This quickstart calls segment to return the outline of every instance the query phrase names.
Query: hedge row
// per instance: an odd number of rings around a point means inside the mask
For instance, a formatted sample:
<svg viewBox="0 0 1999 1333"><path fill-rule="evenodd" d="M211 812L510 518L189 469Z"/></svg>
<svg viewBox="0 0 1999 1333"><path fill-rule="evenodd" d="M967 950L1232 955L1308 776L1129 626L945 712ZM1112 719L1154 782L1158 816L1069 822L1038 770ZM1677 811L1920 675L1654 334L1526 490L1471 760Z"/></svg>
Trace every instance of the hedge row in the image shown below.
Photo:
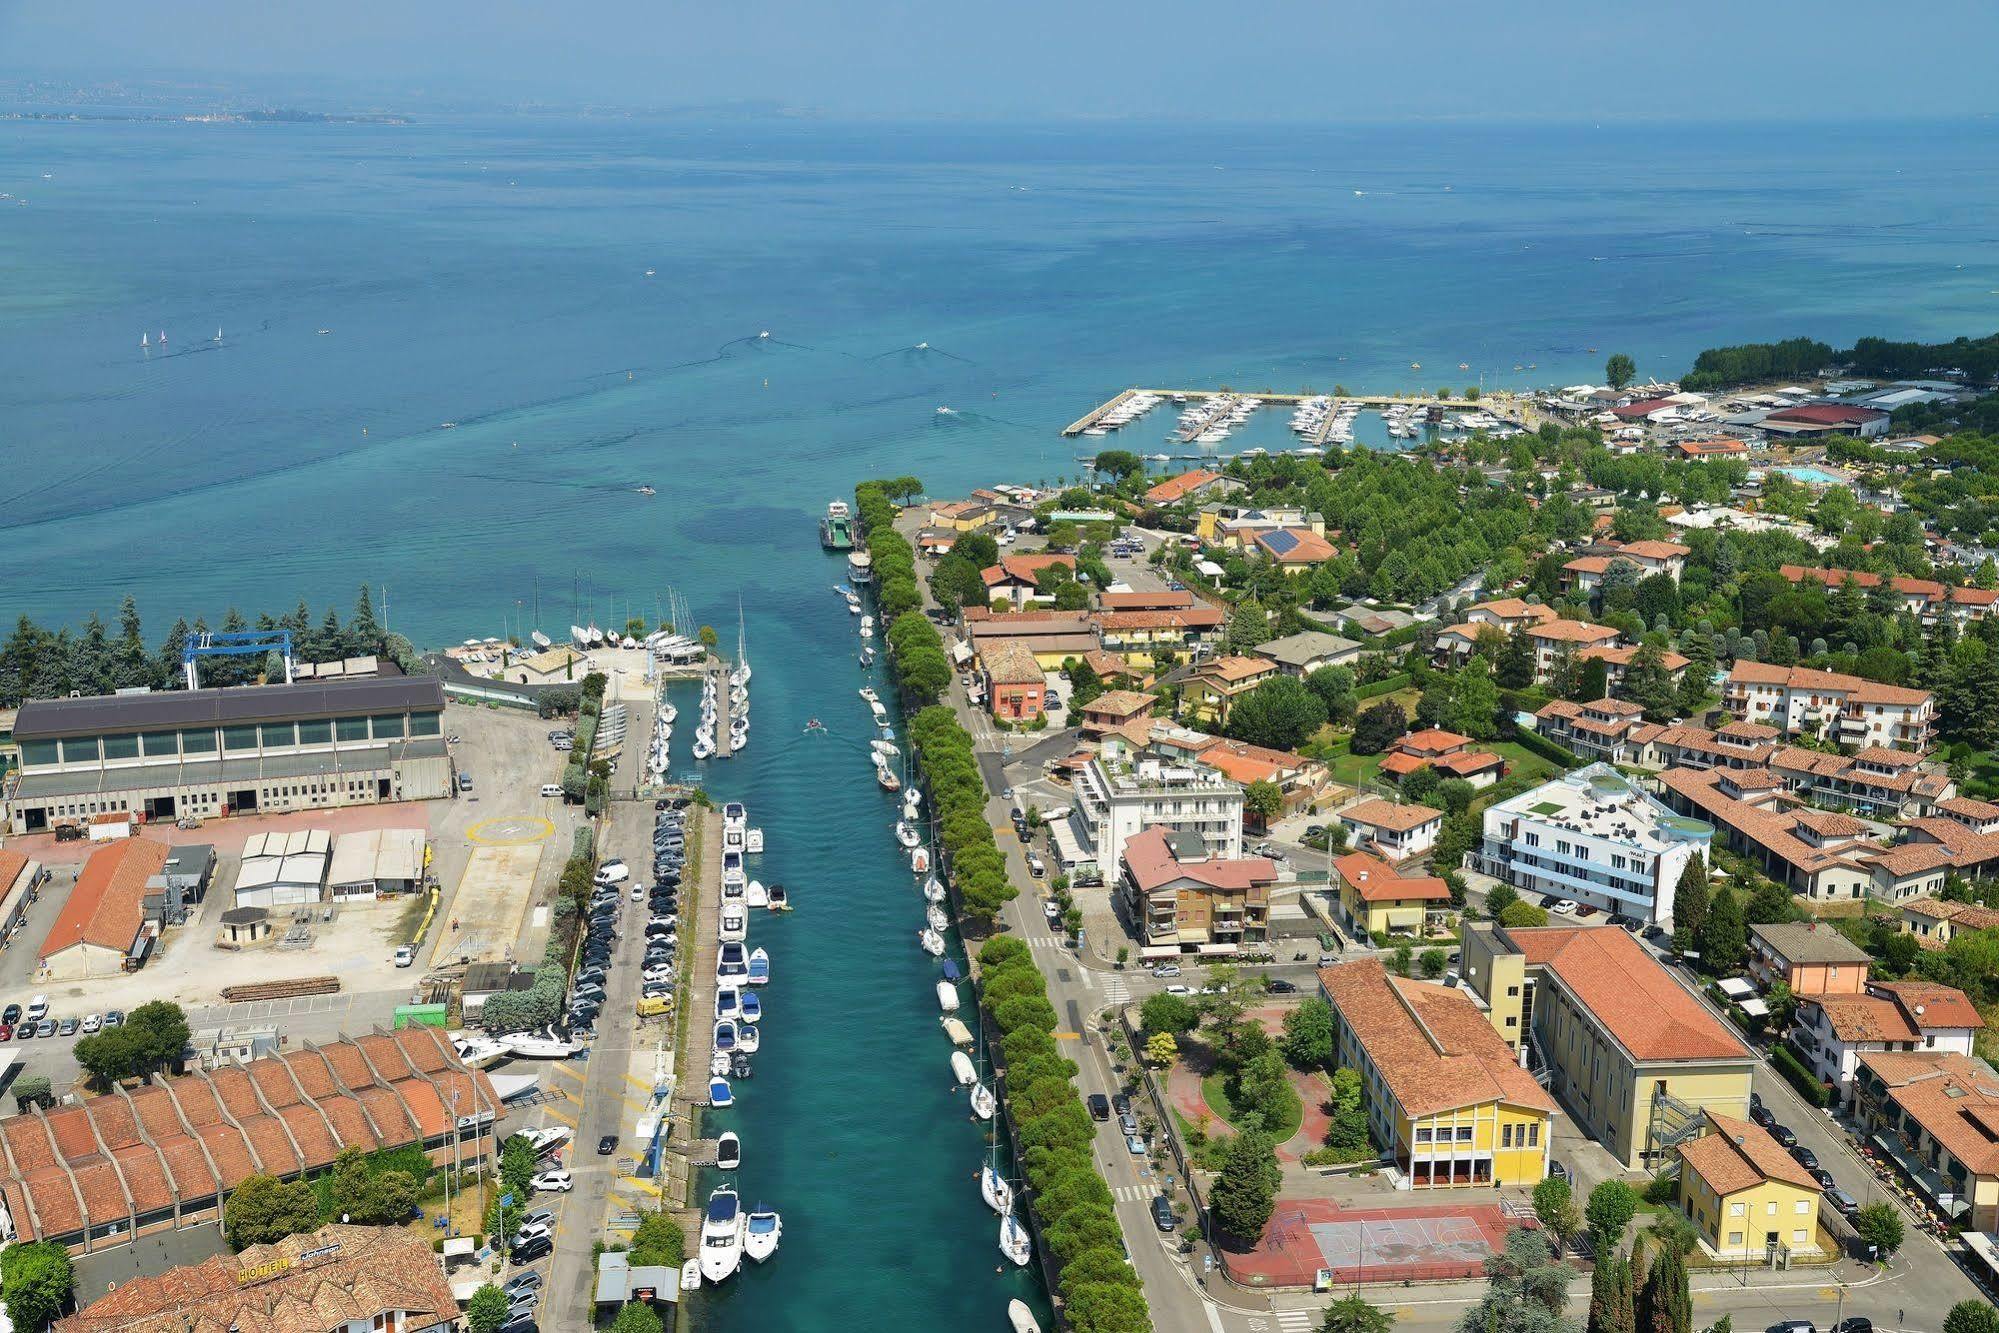
<svg viewBox="0 0 1999 1333"><path fill-rule="evenodd" d="M856 489L856 513L861 524L866 546L872 560L877 606L883 624L891 623L906 613L920 609L921 598L916 579L915 555L912 547L894 528L895 509L881 482L862 482Z"/></svg>
<svg viewBox="0 0 1999 1333"><path fill-rule="evenodd" d="M1358 702L1386 695L1408 687L1413 683L1413 677L1408 672L1402 672L1355 689L1354 696Z"/></svg>
<svg viewBox="0 0 1999 1333"><path fill-rule="evenodd" d="M1823 1108L1830 1104L1831 1095L1829 1090L1798 1058L1786 1045L1779 1043L1771 1048L1770 1061L1787 1079L1807 1102L1817 1108Z"/></svg>
<svg viewBox="0 0 1999 1333"><path fill-rule="evenodd" d="M1522 748L1558 764L1567 770L1581 766L1583 761L1572 752L1532 730L1521 728L1516 733L1515 740Z"/></svg>
<svg viewBox="0 0 1999 1333"><path fill-rule="evenodd" d="M1041 1239L1056 1263L1065 1323L1079 1333L1144 1333L1152 1327L1140 1280L1128 1262L1111 1192L1097 1169L1092 1150L1096 1129L1072 1080L1078 1067L1060 1053L1053 1037L1059 1018L1046 996L1046 983L1024 942L1002 935L987 942L979 952L981 1001L999 1033L1004 1094Z"/></svg>
<svg viewBox="0 0 1999 1333"><path fill-rule="evenodd" d="M565 766L561 780L565 802L588 802L590 780L587 766L599 723L607 678L602 672L593 672L585 676L579 688L578 717L569 761Z"/></svg>
<svg viewBox="0 0 1999 1333"><path fill-rule="evenodd" d="M892 671L905 700L921 705L935 704L950 683L951 667L937 629L920 611L909 611L900 616L887 629L885 637L890 653Z"/></svg>
<svg viewBox="0 0 1999 1333"><path fill-rule="evenodd" d="M996 919L1002 906L1018 894L1008 879L1004 860L985 815L986 783L973 755L972 740L949 707L936 705L924 709L909 721L905 737L916 754L931 803L942 859L957 891L963 916L986 926Z"/></svg>

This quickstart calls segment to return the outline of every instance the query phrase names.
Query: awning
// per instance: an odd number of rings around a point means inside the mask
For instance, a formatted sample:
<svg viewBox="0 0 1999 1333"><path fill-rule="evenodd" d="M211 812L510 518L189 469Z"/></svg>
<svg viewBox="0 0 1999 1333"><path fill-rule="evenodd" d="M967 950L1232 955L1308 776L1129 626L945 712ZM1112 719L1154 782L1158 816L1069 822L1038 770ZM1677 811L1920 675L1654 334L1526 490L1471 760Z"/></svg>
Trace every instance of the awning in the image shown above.
<svg viewBox="0 0 1999 1333"><path fill-rule="evenodd" d="M1915 1157L1893 1136L1884 1131L1872 1135L1872 1142L1900 1166L1921 1188L1937 1206L1953 1216L1962 1216L1970 1211L1970 1205L1934 1170Z"/></svg>

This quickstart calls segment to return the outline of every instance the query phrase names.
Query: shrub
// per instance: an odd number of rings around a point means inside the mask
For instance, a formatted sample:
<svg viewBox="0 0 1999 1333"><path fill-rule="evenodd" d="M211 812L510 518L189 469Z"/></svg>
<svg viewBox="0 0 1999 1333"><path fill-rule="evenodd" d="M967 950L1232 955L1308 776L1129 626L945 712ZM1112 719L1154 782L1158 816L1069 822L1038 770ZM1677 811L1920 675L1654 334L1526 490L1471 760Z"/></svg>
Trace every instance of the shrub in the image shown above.
<svg viewBox="0 0 1999 1333"><path fill-rule="evenodd" d="M1779 1043L1771 1049L1770 1061L1811 1105L1822 1109L1830 1104L1831 1092L1798 1058L1786 1045Z"/></svg>

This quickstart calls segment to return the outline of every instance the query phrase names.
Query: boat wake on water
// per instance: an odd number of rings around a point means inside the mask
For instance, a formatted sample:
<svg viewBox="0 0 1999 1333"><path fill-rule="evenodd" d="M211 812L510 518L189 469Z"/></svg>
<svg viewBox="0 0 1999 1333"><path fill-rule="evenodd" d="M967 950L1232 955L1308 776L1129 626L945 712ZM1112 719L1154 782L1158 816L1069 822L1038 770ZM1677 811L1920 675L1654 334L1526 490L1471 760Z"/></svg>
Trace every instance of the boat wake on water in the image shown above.
<svg viewBox="0 0 1999 1333"><path fill-rule="evenodd" d="M892 357L900 357L912 360L922 359L933 356L946 358L968 365L980 364L973 360L934 346L926 341L907 347L894 348L865 358L870 361L877 361Z"/></svg>

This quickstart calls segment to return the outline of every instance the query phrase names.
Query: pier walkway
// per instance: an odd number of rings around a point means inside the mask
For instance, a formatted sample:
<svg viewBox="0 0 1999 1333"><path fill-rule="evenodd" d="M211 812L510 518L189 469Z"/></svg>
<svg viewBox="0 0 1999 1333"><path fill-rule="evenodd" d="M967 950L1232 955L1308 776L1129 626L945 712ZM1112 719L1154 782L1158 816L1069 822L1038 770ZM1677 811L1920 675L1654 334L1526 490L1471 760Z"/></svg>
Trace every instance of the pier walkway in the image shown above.
<svg viewBox="0 0 1999 1333"><path fill-rule="evenodd" d="M1333 397L1334 404L1356 403L1365 408L1377 408L1399 404L1421 406L1440 405L1449 408L1479 408L1499 417L1502 399L1482 398L1475 402L1462 399L1443 399L1423 394L1349 394L1255 392L1234 390L1150 389L1129 388L1121 392L1063 430L1063 437L1077 436L1095 425L1114 408L1136 393L1143 392L1153 394L1170 403L1177 397L1191 403L1224 397L1249 398L1266 407L1294 407L1301 402L1313 397Z"/></svg>
<svg viewBox="0 0 1999 1333"><path fill-rule="evenodd" d="M708 670L715 689L716 711L715 732L716 758L721 759L731 758L733 754L730 726L731 710L729 671L719 658L713 660Z"/></svg>

